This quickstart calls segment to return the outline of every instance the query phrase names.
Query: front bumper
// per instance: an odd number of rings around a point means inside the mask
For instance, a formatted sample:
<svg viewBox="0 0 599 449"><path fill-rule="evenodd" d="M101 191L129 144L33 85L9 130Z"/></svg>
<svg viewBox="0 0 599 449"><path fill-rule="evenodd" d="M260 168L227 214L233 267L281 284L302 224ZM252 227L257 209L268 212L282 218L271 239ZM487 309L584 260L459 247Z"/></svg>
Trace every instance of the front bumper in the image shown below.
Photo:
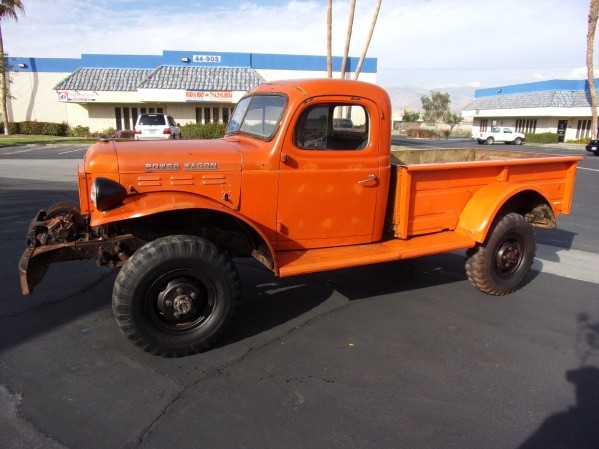
<svg viewBox="0 0 599 449"><path fill-rule="evenodd" d="M38 237L39 225L47 213L42 209L31 222L28 230L26 247L19 261L19 272L22 295L31 295L35 286L42 281L50 264L60 262L75 260L96 260L99 265L121 266L135 250L144 243L130 234L105 239L99 238L81 238L72 242L40 244Z"/></svg>

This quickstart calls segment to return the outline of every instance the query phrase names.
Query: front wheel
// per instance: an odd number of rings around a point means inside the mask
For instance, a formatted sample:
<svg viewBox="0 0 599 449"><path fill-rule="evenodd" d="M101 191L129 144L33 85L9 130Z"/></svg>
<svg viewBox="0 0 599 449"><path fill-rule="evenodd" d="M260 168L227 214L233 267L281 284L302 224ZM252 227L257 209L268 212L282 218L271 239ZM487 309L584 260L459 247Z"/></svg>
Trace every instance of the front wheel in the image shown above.
<svg viewBox="0 0 599 449"><path fill-rule="evenodd" d="M521 215L514 213L509 213L496 222L484 243L477 246L467 252L466 273L471 283L482 292L498 296L505 295L517 290L528 273L535 257L536 245L534 233L530 224Z"/></svg>
<svg viewBox="0 0 599 449"><path fill-rule="evenodd" d="M208 349L221 332L231 315L240 298L240 284L236 269L226 253L207 240L192 236L179 235L160 238L147 244L134 253L120 271L115 283L112 300L114 316L122 332L131 340L146 351L165 357L178 357L194 354Z"/></svg>
<svg viewBox="0 0 599 449"><path fill-rule="evenodd" d="M490 136L485 140L485 143L488 145L492 145L494 142L494 138Z"/></svg>

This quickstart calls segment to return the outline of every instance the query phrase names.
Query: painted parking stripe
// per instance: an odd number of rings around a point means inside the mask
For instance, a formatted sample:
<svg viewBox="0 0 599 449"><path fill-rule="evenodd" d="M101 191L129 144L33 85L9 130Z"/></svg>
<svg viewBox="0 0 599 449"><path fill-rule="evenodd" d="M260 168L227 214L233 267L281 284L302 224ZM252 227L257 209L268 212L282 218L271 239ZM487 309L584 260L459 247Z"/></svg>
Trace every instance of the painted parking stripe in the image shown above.
<svg viewBox="0 0 599 449"><path fill-rule="evenodd" d="M539 272L547 273L569 278L599 284L599 272L597 268L599 265L599 254L572 249L562 248L548 245L538 244L536 256L532 269Z"/></svg>

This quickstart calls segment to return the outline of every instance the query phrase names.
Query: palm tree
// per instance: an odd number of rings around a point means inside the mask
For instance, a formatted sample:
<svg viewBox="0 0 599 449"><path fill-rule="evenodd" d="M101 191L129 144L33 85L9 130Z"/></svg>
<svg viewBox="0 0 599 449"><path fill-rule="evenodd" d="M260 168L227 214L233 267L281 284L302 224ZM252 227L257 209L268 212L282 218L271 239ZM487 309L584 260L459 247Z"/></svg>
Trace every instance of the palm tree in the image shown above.
<svg viewBox="0 0 599 449"><path fill-rule="evenodd" d="M598 130L597 115L597 94L594 82L594 66L593 58L595 34L599 13L599 0L590 0L590 7L588 19L587 48L586 60L587 64L587 73L589 88L591 99L592 121L591 126L592 138L597 139Z"/></svg>
<svg viewBox="0 0 599 449"><path fill-rule="evenodd" d="M8 70L8 66L4 50L1 23L4 19L11 19L18 20L18 12L24 13L24 6L20 0L0 0L0 45L1 87L2 116L4 123L4 134L9 135L8 124L8 114L7 107L8 87L7 78Z"/></svg>
<svg viewBox="0 0 599 449"><path fill-rule="evenodd" d="M328 78L332 78L332 0L328 0L327 3L327 74Z"/></svg>
<svg viewBox="0 0 599 449"><path fill-rule="evenodd" d="M378 0L375 9L368 36L361 56L358 65L354 74L354 79L358 79L363 63L365 59L374 30L377 20L382 1L383 0ZM599 0L592 0L595 1L599 1Z"/></svg>

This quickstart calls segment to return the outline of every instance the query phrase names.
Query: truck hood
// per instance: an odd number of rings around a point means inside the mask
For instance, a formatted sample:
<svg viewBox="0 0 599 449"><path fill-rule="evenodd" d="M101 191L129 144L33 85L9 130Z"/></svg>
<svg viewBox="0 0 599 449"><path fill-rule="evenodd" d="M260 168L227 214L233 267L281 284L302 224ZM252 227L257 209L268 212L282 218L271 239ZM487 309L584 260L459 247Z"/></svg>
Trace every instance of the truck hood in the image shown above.
<svg viewBox="0 0 599 449"><path fill-rule="evenodd" d="M173 141L152 141L100 142L90 147L85 156L85 171L93 179L97 177L105 177L118 182L130 193L131 201L137 196L150 194L171 192L175 199L176 193L198 195L215 200L232 208L237 208L239 204L242 160L241 155L233 143L220 139L207 139L205 140Z"/></svg>
<svg viewBox="0 0 599 449"><path fill-rule="evenodd" d="M121 142L105 141L97 143L90 147L85 156L85 172L90 173L119 173L123 174L174 171L241 171L241 156L233 143L218 139L207 139L205 140L181 141L133 141Z"/></svg>

